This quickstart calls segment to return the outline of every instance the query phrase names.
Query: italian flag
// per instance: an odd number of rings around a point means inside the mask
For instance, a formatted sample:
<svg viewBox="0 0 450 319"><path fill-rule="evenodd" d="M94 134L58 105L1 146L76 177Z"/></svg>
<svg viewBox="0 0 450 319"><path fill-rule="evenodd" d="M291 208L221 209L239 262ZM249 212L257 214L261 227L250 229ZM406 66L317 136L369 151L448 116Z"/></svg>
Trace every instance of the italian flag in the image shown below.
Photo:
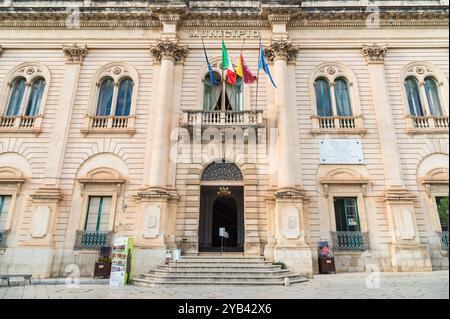
<svg viewBox="0 0 450 319"><path fill-rule="evenodd" d="M222 40L222 68L227 70L227 82L233 85L236 83L236 73L232 64L229 58L228 52L223 39Z"/></svg>

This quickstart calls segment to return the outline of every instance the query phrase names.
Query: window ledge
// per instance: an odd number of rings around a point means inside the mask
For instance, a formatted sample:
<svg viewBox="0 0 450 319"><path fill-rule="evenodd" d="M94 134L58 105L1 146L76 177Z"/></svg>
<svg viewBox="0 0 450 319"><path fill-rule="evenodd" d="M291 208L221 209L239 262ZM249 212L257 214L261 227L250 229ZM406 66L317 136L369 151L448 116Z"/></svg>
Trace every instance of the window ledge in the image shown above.
<svg viewBox="0 0 450 319"><path fill-rule="evenodd" d="M449 133L449 129L447 128L407 128L406 132L410 135L427 134L447 134Z"/></svg>
<svg viewBox="0 0 450 319"><path fill-rule="evenodd" d="M37 127L27 128L1 128L0 126L0 134L16 134L32 136L38 136L42 133L42 129Z"/></svg>

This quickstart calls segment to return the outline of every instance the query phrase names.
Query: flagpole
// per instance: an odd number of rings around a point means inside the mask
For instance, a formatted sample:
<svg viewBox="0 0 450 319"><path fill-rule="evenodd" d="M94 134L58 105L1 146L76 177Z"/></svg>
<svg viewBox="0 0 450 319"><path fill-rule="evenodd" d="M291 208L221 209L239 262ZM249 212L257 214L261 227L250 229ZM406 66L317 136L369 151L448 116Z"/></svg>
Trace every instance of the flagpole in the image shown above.
<svg viewBox="0 0 450 319"><path fill-rule="evenodd" d="M259 68L260 63L261 53L261 36L259 39L258 56L258 64L257 73L257 77L256 82L257 80L256 89L256 95L255 106L255 110L257 110L258 104L258 98L259 80L259 74L260 66Z"/></svg>
<svg viewBox="0 0 450 319"><path fill-rule="evenodd" d="M226 83L224 77L224 73L223 56L223 52L224 34L222 29L222 46L221 44L222 50L222 66L221 70L222 76L221 78L222 82L222 90L221 109L223 113L225 110L225 104L226 98L225 100L226 88Z"/></svg>

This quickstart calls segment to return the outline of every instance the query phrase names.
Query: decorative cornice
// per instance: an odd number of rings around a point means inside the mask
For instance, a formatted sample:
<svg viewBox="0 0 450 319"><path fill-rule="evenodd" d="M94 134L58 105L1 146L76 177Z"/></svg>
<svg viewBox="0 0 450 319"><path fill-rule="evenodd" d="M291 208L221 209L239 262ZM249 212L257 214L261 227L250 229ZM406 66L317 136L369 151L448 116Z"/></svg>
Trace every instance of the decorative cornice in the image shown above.
<svg viewBox="0 0 450 319"><path fill-rule="evenodd" d="M294 46L291 41L273 41L269 47L265 49L265 54L270 62L278 59L282 59L288 62L294 61L299 51L299 46Z"/></svg>
<svg viewBox="0 0 450 319"><path fill-rule="evenodd" d="M385 201L393 203L398 202L410 202L414 201L415 197L415 196L411 194L408 190L402 187L396 187L394 188L390 188L385 190L385 195L384 199Z"/></svg>
<svg viewBox="0 0 450 319"><path fill-rule="evenodd" d="M37 190L32 194L29 196L34 200L32 201L49 202L58 202L62 200L63 196L59 188L48 186L50 187L42 187Z"/></svg>
<svg viewBox="0 0 450 319"><path fill-rule="evenodd" d="M180 46L176 43L172 41L159 41L156 46L151 46L150 51L155 60L159 63L164 59L170 59L176 63L183 61L188 52L187 46Z"/></svg>
<svg viewBox="0 0 450 319"><path fill-rule="evenodd" d="M63 46L63 52L66 57L66 64L82 64L84 58L87 54L88 50L86 45L82 46L78 46L75 44L72 46Z"/></svg>
<svg viewBox="0 0 450 319"><path fill-rule="evenodd" d="M384 63L384 59L387 52L387 46L385 45L378 45L374 43L373 45L364 45L362 49L362 53L366 58L368 64L382 64Z"/></svg>

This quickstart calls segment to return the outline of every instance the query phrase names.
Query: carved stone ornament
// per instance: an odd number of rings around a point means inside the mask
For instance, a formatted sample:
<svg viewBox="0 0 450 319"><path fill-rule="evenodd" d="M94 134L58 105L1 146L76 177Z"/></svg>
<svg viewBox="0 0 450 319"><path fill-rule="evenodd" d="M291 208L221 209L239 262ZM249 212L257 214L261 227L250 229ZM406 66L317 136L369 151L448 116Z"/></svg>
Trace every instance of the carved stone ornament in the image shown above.
<svg viewBox="0 0 450 319"><path fill-rule="evenodd" d="M277 59L281 59L286 60L289 64L289 62L294 61L299 51L299 46L295 46L289 41L273 41L269 48L265 48L265 54L270 62L272 62Z"/></svg>
<svg viewBox="0 0 450 319"><path fill-rule="evenodd" d="M366 57L367 63L384 63L384 59L387 52L387 46L385 45L378 45L374 43L373 45L364 45L362 49L362 54Z"/></svg>
<svg viewBox="0 0 450 319"><path fill-rule="evenodd" d="M78 46L75 44L72 46L64 46L63 48L63 52L66 57L66 64L82 64L84 58L87 54L88 50L86 45L82 46Z"/></svg>
<svg viewBox="0 0 450 319"><path fill-rule="evenodd" d="M185 46L178 46L175 42L169 41L161 41L155 46L151 46L150 51L155 60L160 63L162 59L170 59L177 63L184 59L188 52L188 48Z"/></svg>

